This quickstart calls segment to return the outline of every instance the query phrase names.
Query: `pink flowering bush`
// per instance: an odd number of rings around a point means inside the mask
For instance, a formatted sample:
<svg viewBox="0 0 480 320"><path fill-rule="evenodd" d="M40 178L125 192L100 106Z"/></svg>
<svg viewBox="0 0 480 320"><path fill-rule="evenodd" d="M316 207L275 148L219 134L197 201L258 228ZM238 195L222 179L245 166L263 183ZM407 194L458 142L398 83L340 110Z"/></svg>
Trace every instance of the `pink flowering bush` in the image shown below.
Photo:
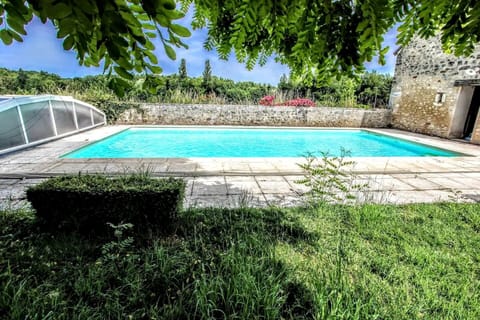
<svg viewBox="0 0 480 320"><path fill-rule="evenodd" d="M288 101L281 103L280 103L276 105L285 106L293 106L298 107L302 106L307 107L314 107L315 105L315 104L311 99L303 98L299 98L295 99L289 100Z"/></svg>
<svg viewBox="0 0 480 320"><path fill-rule="evenodd" d="M315 103L310 99L304 98L298 98L286 101L287 102L278 103L274 103L275 97L270 95L268 95L260 99L259 104L265 106L285 106L306 107L314 107Z"/></svg>
<svg viewBox="0 0 480 320"><path fill-rule="evenodd" d="M274 105L273 100L274 102L275 97L270 95L267 95L260 99L259 104L261 105L268 106L272 106Z"/></svg>

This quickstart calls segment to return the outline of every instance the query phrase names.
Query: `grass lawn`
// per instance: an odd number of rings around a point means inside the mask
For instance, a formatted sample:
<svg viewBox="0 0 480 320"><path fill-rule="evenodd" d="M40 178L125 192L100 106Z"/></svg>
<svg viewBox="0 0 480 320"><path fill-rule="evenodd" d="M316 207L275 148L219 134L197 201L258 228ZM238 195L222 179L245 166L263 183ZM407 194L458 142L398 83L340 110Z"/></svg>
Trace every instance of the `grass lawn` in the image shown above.
<svg viewBox="0 0 480 320"><path fill-rule="evenodd" d="M33 214L29 210L0 212L0 318L13 319L203 319L211 318L246 319L310 318L315 319L480 319L480 204L435 204L399 206L372 205L356 206L322 206L318 208L271 209L203 209L183 212L174 235L154 240L150 243L139 243L119 226L110 239L90 240L74 236L44 234L37 228Z"/></svg>

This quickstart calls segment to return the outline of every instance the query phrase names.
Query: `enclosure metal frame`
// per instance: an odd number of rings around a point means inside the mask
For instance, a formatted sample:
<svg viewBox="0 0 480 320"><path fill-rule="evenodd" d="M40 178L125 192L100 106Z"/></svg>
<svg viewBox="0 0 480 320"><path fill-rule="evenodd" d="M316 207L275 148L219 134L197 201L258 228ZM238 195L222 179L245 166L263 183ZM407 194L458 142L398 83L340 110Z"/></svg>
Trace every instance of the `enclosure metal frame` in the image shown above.
<svg viewBox="0 0 480 320"><path fill-rule="evenodd" d="M77 133L107 124L105 113L92 105L76 99L70 96L45 95L35 96L20 96L12 95L10 96L1 96L9 99L0 102L0 113L7 110L16 108L25 144L0 150L0 155L30 147ZM32 142L29 141L24 121L21 110L22 105L40 102L44 102L48 100L48 105L52 127L54 131L54 135L50 137ZM57 129L51 101L56 101L72 103L73 117L76 130L70 131L59 135ZM84 128L79 128L76 110L76 104L90 108L90 119L92 125ZM95 124L93 115L93 111L100 113L103 117L103 121Z"/></svg>

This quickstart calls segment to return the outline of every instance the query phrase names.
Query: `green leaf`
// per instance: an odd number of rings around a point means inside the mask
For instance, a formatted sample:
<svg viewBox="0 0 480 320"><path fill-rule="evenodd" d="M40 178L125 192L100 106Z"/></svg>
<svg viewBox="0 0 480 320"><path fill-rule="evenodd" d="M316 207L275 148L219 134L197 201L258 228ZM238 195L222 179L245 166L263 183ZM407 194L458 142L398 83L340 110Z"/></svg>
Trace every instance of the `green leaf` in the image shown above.
<svg viewBox="0 0 480 320"><path fill-rule="evenodd" d="M147 23L145 23L142 25L143 29L150 30L156 30L156 27L154 25Z"/></svg>
<svg viewBox="0 0 480 320"><path fill-rule="evenodd" d="M139 29L141 28L141 24L140 23L131 12L120 11L120 14L121 16L124 20L126 22L130 25L132 29Z"/></svg>
<svg viewBox="0 0 480 320"><path fill-rule="evenodd" d="M151 19L149 15L145 14L139 14L137 16L136 14L136 18L140 21L138 22L149 22Z"/></svg>
<svg viewBox="0 0 480 320"><path fill-rule="evenodd" d="M19 13L18 9L23 6L20 6L18 7L15 5L7 3L6 5L5 3L5 7L7 14L7 22L10 20L15 20L22 24L26 24L28 21L20 11Z"/></svg>
<svg viewBox="0 0 480 320"><path fill-rule="evenodd" d="M135 77L131 74L127 71L127 70L120 66L115 66L114 69L118 75L126 79L131 80Z"/></svg>
<svg viewBox="0 0 480 320"><path fill-rule="evenodd" d="M132 34L132 37L141 44L144 45L146 44L148 40L143 34L141 36L135 35L137 34ZM151 50L153 50L152 48ZM153 47L153 44L152 45Z"/></svg>
<svg viewBox="0 0 480 320"><path fill-rule="evenodd" d="M69 36L66 38L65 39L63 43L63 46L64 50L68 51L72 48L74 44L74 40L73 36Z"/></svg>
<svg viewBox="0 0 480 320"><path fill-rule="evenodd" d="M24 35L28 34L27 33L24 28L24 24L18 20L16 19L12 19L11 16L7 16L7 23L9 27L18 33Z"/></svg>
<svg viewBox="0 0 480 320"><path fill-rule="evenodd" d="M147 67L152 73L159 74L163 72L163 69L161 67L152 65L147 65Z"/></svg>
<svg viewBox="0 0 480 320"><path fill-rule="evenodd" d="M57 37L58 38L63 38L69 35L74 32L75 25L74 25L70 19L63 19L59 21L57 28L58 28Z"/></svg>
<svg viewBox="0 0 480 320"><path fill-rule="evenodd" d="M4 44L9 45L13 42L12 36L10 35L6 29L2 29L1 31L0 29L0 38Z"/></svg>
<svg viewBox="0 0 480 320"><path fill-rule="evenodd" d="M156 21L163 27L169 27L169 26L171 23L171 21L164 15L158 14L156 17Z"/></svg>
<svg viewBox="0 0 480 320"><path fill-rule="evenodd" d="M131 70L133 67L133 66L128 60L123 57L120 57L116 62L122 67L127 70Z"/></svg>
<svg viewBox="0 0 480 320"><path fill-rule="evenodd" d="M135 5L131 5L130 7L133 12L138 13L143 13L144 11L142 7L138 5L134 4Z"/></svg>
<svg viewBox="0 0 480 320"><path fill-rule="evenodd" d="M175 1L171 0L160 0L160 4L167 10L174 10L176 7Z"/></svg>
<svg viewBox="0 0 480 320"><path fill-rule="evenodd" d="M57 4L51 7L47 8L47 13L50 18L58 19L62 19L68 16L72 13L72 6L68 5L64 3L57 3Z"/></svg>
<svg viewBox="0 0 480 320"><path fill-rule="evenodd" d="M164 48L167 55L171 60L176 60L176 54L173 48L170 46L164 43Z"/></svg>
<svg viewBox="0 0 480 320"><path fill-rule="evenodd" d="M76 24L77 26L81 26L81 28L85 29L92 28L92 23L94 23L97 21L92 21L83 11L76 7L73 7L73 16L68 19L65 20L69 21L70 19L70 23Z"/></svg>
<svg viewBox="0 0 480 320"><path fill-rule="evenodd" d="M164 11L160 13L162 14L171 20L176 20L184 17L185 15L185 14L179 11L173 10L169 11Z"/></svg>
<svg viewBox="0 0 480 320"><path fill-rule="evenodd" d="M153 50L152 51L156 48L155 47L151 41L147 39L147 41L145 41L144 47L149 50Z"/></svg>
<svg viewBox="0 0 480 320"><path fill-rule="evenodd" d="M7 30L7 31L11 36L14 39L19 42L23 42L23 38L17 33L11 30Z"/></svg>
<svg viewBox="0 0 480 320"><path fill-rule="evenodd" d="M82 10L84 12L88 14L94 14L98 12L98 8L95 2L90 1L86 0L75 0L75 6L76 6Z"/></svg>
<svg viewBox="0 0 480 320"><path fill-rule="evenodd" d="M157 33L153 32L145 32L146 35L150 38L155 38L157 37Z"/></svg>
<svg viewBox="0 0 480 320"><path fill-rule="evenodd" d="M191 36L191 32L187 28L177 24L172 24L170 27L171 30L176 34L182 37L189 37Z"/></svg>
<svg viewBox="0 0 480 320"><path fill-rule="evenodd" d="M158 60L156 56L151 52L150 51L146 51L145 54L154 65L158 64Z"/></svg>
<svg viewBox="0 0 480 320"><path fill-rule="evenodd" d="M118 60L120 57L120 51L118 47L114 43L110 41L106 41L105 44L109 56L114 60Z"/></svg>

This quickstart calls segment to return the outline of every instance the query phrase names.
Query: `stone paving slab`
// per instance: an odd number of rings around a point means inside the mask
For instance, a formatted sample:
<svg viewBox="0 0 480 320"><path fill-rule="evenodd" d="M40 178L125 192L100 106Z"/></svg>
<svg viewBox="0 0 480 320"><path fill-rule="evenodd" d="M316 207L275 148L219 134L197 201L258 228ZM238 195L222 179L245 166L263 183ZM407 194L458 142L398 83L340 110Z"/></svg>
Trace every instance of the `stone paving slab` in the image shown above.
<svg viewBox="0 0 480 320"><path fill-rule="evenodd" d="M225 182L225 177L220 176L218 177L197 177L193 182L192 197L205 196L226 196L228 192L227 190L227 186Z"/></svg>
<svg viewBox="0 0 480 320"><path fill-rule="evenodd" d="M249 192L255 194L261 194L262 192L254 176L247 176L243 177L239 176L227 176L225 177L227 189L229 194L241 194L245 192Z"/></svg>
<svg viewBox="0 0 480 320"><path fill-rule="evenodd" d="M259 177L256 177L257 183L259 187L264 193L283 194L287 194L292 192L292 188L290 184L284 179L280 180L268 180L268 178L259 179ZM281 178L283 177L278 177Z"/></svg>
<svg viewBox="0 0 480 320"><path fill-rule="evenodd" d="M428 180L441 186L441 189L461 189L465 187L465 183L457 181L452 178L446 178L448 177L442 178L435 178L431 177L433 178L428 178ZM474 187L476 186L471 186Z"/></svg>
<svg viewBox="0 0 480 320"><path fill-rule="evenodd" d="M304 201L303 201L297 197L291 195L285 194L266 194L264 195L265 199L266 200L259 205L261 207L290 207L302 205L304 204Z"/></svg>
<svg viewBox="0 0 480 320"><path fill-rule="evenodd" d="M431 190L440 189L442 185L430 180L426 178L418 177L414 177L416 178L400 178L399 180L409 185L413 186L415 190Z"/></svg>
<svg viewBox="0 0 480 320"><path fill-rule="evenodd" d="M464 186L480 186L480 178L469 177L468 175L464 175L463 177L453 177L449 178L451 179L462 184Z"/></svg>
<svg viewBox="0 0 480 320"><path fill-rule="evenodd" d="M194 196L185 200L184 207L188 208L193 207L199 208L218 207L232 208L245 207L264 207L269 206L262 194L256 195L243 194L241 195L226 195L204 196Z"/></svg>

